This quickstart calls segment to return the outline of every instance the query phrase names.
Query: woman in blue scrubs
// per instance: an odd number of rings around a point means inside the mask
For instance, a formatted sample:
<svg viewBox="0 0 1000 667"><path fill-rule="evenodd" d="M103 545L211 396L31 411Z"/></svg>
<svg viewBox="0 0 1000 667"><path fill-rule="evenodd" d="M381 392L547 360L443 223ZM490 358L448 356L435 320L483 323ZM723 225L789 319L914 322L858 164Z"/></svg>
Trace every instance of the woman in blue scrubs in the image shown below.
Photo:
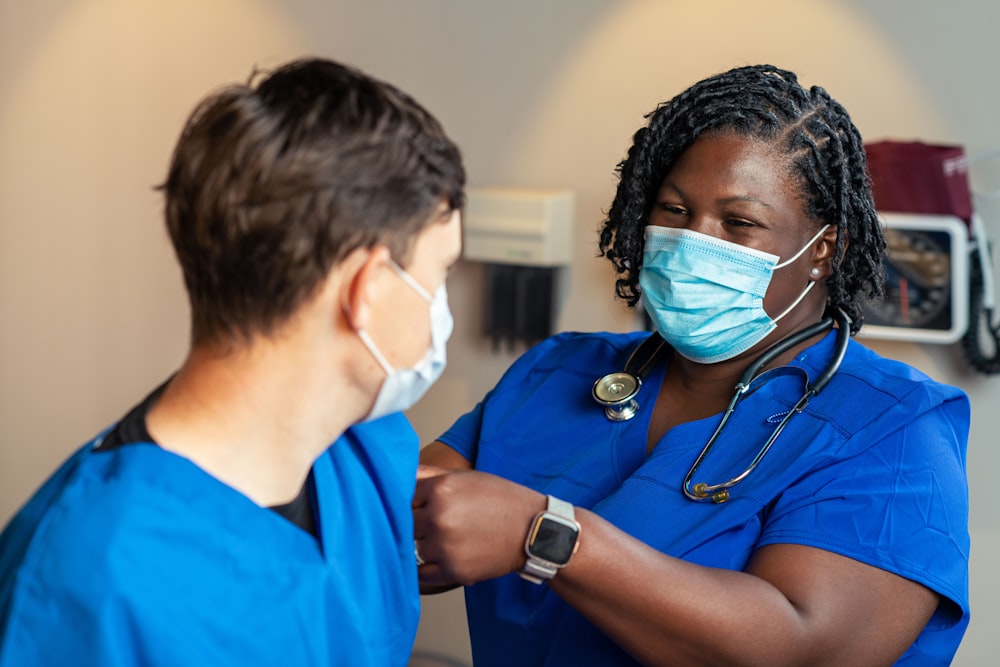
<svg viewBox="0 0 1000 667"><path fill-rule="evenodd" d="M414 513L421 582L427 592L464 584L476 667L495 665L947 665L968 625L966 445L970 410L967 396L905 365L880 357L848 337L863 325L862 303L880 293L884 243L872 198L861 137L843 107L819 87L803 88L792 73L768 66L738 68L704 80L653 110L619 167L620 183L599 240L617 273L615 292L631 306L641 302L665 345L646 363L633 417L608 414L590 396L597 377L622 369L647 334L560 334L527 352L480 403L423 452ZM738 381L767 349L801 332L802 338L767 362L721 431L716 433ZM834 368L828 384L805 405L796 405L810 384ZM780 435L756 466L754 459L777 430ZM831 316L836 327L814 326Z"/></svg>

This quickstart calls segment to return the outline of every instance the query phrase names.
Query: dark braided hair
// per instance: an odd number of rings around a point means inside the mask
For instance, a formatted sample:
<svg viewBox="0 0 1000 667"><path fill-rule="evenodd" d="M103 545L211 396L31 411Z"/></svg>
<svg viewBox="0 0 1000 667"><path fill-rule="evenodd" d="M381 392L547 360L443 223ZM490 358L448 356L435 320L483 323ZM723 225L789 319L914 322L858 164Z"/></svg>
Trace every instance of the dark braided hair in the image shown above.
<svg viewBox="0 0 1000 667"><path fill-rule="evenodd" d="M638 284L644 243L644 230L656 195L664 179L682 153L704 134L730 132L771 142L787 152L792 171L800 177L805 213L819 225L830 224L838 229L832 276L827 281L829 308L841 308L852 320L852 334L860 329L863 318L862 302L882 295L885 274L882 265L885 243L874 205L862 138L845 109L818 86L805 91L793 73L768 65L737 68L703 80L648 114L649 124L636 132L626 158L618 165L619 186L600 234L600 254L610 259L617 273L616 294L634 307L642 294Z"/></svg>

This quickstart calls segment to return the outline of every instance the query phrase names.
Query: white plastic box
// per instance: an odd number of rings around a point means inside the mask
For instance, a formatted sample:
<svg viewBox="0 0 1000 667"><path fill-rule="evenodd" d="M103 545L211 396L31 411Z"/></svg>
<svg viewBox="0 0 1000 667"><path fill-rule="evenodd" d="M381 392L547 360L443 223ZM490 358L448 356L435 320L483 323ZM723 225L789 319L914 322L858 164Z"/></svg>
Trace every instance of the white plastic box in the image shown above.
<svg viewBox="0 0 1000 667"><path fill-rule="evenodd" d="M572 191L480 188L469 190L464 219L464 244L463 257L468 260L490 263L535 266L556 266L570 264L572 256L572 232L574 212L574 195Z"/></svg>

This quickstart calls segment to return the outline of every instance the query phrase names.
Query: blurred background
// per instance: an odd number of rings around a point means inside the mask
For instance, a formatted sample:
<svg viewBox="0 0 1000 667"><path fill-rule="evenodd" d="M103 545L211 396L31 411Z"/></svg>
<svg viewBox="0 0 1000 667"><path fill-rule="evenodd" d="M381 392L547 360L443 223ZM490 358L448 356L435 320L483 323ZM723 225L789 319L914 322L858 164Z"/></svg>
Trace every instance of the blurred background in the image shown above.
<svg viewBox="0 0 1000 667"><path fill-rule="evenodd" d="M768 62L796 71L805 85L820 84L848 108L866 140L889 138L962 144L972 156L1000 149L1000 60L997 43L1000 4L985 0L799 0L705 0L695 3L670 0L191 0L0 0L0 195L0 523L4 523L63 458L126 410L180 364L187 347L188 318L183 286L161 220L161 201L152 188L162 181L178 131L197 100L222 84L245 81L254 68L268 68L303 55L331 56L399 85L429 107L463 149L471 185L572 190L575 194L573 260L561 274L555 322L558 330L632 330L638 318L613 297L611 268L596 256L596 231L616 185L613 170L648 111L702 77L738 65ZM972 372L955 345L868 341L871 346L969 392L974 408L969 463L972 509L972 623L955 665L997 665L1000 641L992 629L1000 615L1000 577L991 565L1000 555L1000 518L992 484L1000 459L995 435L1000 429L1000 379ZM456 321L446 374L409 416L427 443L488 391L521 348L495 347L481 334L483 266L463 261L447 284ZM468 664L469 656L461 592L426 599L413 664ZM987 224L1000 240L1000 219Z"/></svg>

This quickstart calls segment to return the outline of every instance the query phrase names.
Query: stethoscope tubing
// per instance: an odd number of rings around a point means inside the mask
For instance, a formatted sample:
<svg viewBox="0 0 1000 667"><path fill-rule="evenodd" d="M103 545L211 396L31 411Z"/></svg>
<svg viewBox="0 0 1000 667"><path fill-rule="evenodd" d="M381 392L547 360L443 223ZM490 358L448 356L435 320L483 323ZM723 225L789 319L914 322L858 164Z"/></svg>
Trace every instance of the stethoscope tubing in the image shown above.
<svg viewBox="0 0 1000 667"><path fill-rule="evenodd" d="M751 462L742 472L726 481L718 484L692 483L703 461L716 443L737 406L749 388L752 381L765 366L783 353L810 338L833 328L835 318L829 315L818 323L793 334L780 341L764 352L746 371L737 383L734 395L721 421L685 476L682 489L688 499L699 502L710 501L717 503L726 502L730 496L729 489L746 479L758 466L793 416L803 411L811 399L822 391L839 369L845 356L849 341L851 320L843 311L838 310L836 320L838 327L838 339L834 357L815 382L808 384L805 391L793 407L782 419Z"/></svg>
<svg viewBox="0 0 1000 667"><path fill-rule="evenodd" d="M839 308L834 314L826 316L819 322L786 337L769 348L754 361L741 376L734 389L734 393L718 425L686 474L682 486L683 493L688 499L699 502L711 501L721 504L729 499L731 488L744 480L756 469L793 416L803 411L811 399L822 391L839 369L845 357L851 333L851 318ZM801 343L834 327L835 322L838 328L837 343L833 358L815 382L808 383L805 391L790 411L782 419L750 463L742 472L726 481L716 484L692 483L703 461L715 445L739 403L749 390L752 382L765 367L781 355ZM604 375L596 381L592 391L595 401L604 406L606 415L611 421L626 421L634 417L639 407L635 399L641 386L641 379L666 345L656 334L645 340L632 352L623 371ZM626 376L633 380L626 394L618 395L607 391L609 380ZM652 345L656 346L636 372L631 371L632 365L639 353Z"/></svg>

